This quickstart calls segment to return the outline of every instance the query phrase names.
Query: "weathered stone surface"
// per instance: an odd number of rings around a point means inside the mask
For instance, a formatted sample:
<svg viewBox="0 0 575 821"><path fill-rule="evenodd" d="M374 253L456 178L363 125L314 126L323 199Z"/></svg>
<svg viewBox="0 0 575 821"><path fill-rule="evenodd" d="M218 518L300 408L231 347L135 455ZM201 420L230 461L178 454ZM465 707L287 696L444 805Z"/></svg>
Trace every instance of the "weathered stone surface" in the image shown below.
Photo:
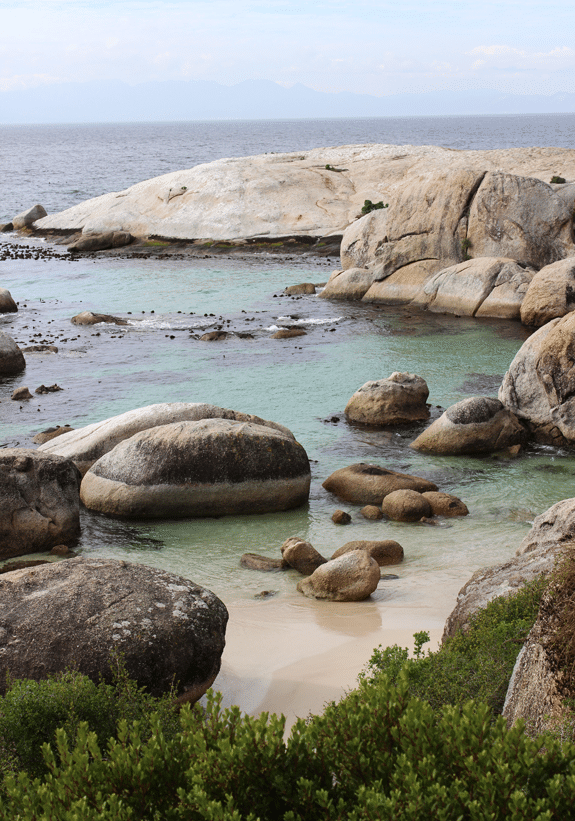
<svg viewBox="0 0 575 821"><path fill-rule="evenodd" d="M199 341L208 342L218 341L222 341L229 338L231 335L229 332L220 330L213 331L207 332L200 337Z"/></svg>
<svg viewBox="0 0 575 821"><path fill-rule="evenodd" d="M240 559L240 565L245 568L259 571L270 572L278 570L285 569L290 565L284 560L260 555L253 553L244 553Z"/></svg>
<svg viewBox="0 0 575 821"><path fill-rule="evenodd" d="M411 522L418 521L424 517L430 517L432 514L432 507L428 500L420 493L416 491L407 489L400 489L389 494L382 500L382 512L389 518L395 521Z"/></svg>
<svg viewBox="0 0 575 821"><path fill-rule="evenodd" d="M284 289L284 293L289 296L294 295L312 295L316 293L316 288L315 284L311 283L300 283L300 284L289 286Z"/></svg>
<svg viewBox="0 0 575 821"><path fill-rule="evenodd" d="M367 382L355 392L346 405L345 412L348 421L369 425L390 425L403 424L428 419L429 411L427 404L429 389L424 379L414 374L394 372L386 379Z"/></svg>
<svg viewBox="0 0 575 821"><path fill-rule="evenodd" d="M18 312L18 307L16 303L12 297L10 291L4 288L0 288L0 313Z"/></svg>
<svg viewBox="0 0 575 821"><path fill-rule="evenodd" d="M31 449L8 448L0 450L0 559L34 552L48 550L54 545L74 543L80 533L79 512L79 497L80 475L73 463L62 457L39 453Z"/></svg>
<svg viewBox="0 0 575 821"><path fill-rule="evenodd" d="M123 326L128 324L127 320L110 315L100 314L89 311L84 311L72 318L71 321L73 324L82 326L87 325L87 326L102 323L111 323Z"/></svg>
<svg viewBox="0 0 575 821"><path fill-rule="evenodd" d="M538 440L555 444L570 444L575 441L575 350L573 344L575 329L575 311L564 317L550 321L531 336L522 346L513 360L504 378L498 395L502 403L520 419L524 421Z"/></svg>
<svg viewBox="0 0 575 821"><path fill-rule="evenodd" d="M13 231L14 229L12 221L7 223L0 223L0 233L9 232Z"/></svg>
<svg viewBox="0 0 575 821"><path fill-rule="evenodd" d="M282 328L271 335L270 339L286 339L298 337L302 336L307 334L305 330L301 328Z"/></svg>
<svg viewBox="0 0 575 821"><path fill-rule="evenodd" d="M38 394L43 395L51 393L58 392L64 390L56 382L55 384L48 386L42 384L37 388L35 389L35 393Z"/></svg>
<svg viewBox="0 0 575 821"><path fill-rule="evenodd" d="M375 505L365 505L360 511L361 515L365 518L369 520L379 520L384 517L381 508Z"/></svg>
<svg viewBox="0 0 575 821"><path fill-rule="evenodd" d="M459 630L467 631L472 616L487 605L492 599L513 594L527 583L542 575L549 575L555 566L556 561L562 550L562 546L554 545L542 545L541 549L534 550L521 556L517 556L502 564L477 570L458 593L456 605L446 621L443 636L443 640L454 635Z"/></svg>
<svg viewBox="0 0 575 821"><path fill-rule="evenodd" d="M488 453L523 443L527 437L526 430L513 413L506 409L499 400L482 396L469 398L457 403L449 408L411 443L410 447L416 450L429 453L456 454Z"/></svg>
<svg viewBox="0 0 575 821"><path fill-rule="evenodd" d="M352 518L350 514L338 508L332 515L332 520L335 524L344 525L349 524Z"/></svg>
<svg viewBox="0 0 575 821"><path fill-rule="evenodd" d="M365 504L381 505L383 498L388 494L398 489L407 488L420 492L437 490L437 486L428 480L418 477L389 470L373 464L358 463L338 470L329 476L323 484L324 488L344 500L356 504L367 505Z"/></svg>
<svg viewBox="0 0 575 821"><path fill-rule="evenodd" d="M498 171L488 172L471 203L468 220L467 237L471 240L470 252L475 257L505 256L538 270L574 252L571 230L572 207L549 185L541 180Z"/></svg>
<svg viewBox="0 0 575 821"><path fill-rule="evenodd" d="M40 432L33 437L33 443L40 445L52 440L63 434L71 432L74 429L68 425L62 426L58 425L58 426L46 429L45 431Z"/></svg>
<svg viewBox="0 0 575 821"><path fill-rule="evenodd" d="M516 552L517 556L558 547L562 545L569 546L575 543L575 498L569 498L555 504L542 514L535 518L532 528L522 541Z"/></svg>
<svg viewBox="0 0 575 821"><path fill-rule="evenodd" d="M372 303L399 304L409 303L420 298L425 284L437 271L445 266L433 258L432 260L423 260L406 265L381 281L376 279L365 294L361 301Z"/></svg>
<svg viewBox="0 0 575 821"><path fill-rule="evenodd" d="M456 496L442 492L426 492L422 494L431 506L432 514L450 518L468 515L469 511L466 505Z"/></svg>
<svg viewBox="0 0 575 821"><path fill-rule="evenodd" d="M413 304L437 313L451 313L468 316L489 316L510 319L518 319L523 298L535 273L533 269L523 267L511 259L482 257L461 262L434 274L424 285L420 295L413 300Z"/></svg>
<svg viewBox="0 0 575 821"><path fill-rule="evenodd" d="M402 562L404 557L404 551L401 545L397 541L393 540L370 541L366 540L354 540L345 544L334 552L331 559L335 559L352 551L361 550L365 551L377 562L380 567L398 564Z"/></svg>
<svg viewBox="0 0 575 821"><path fill-rule="evenodd" d="M81 557L30 569L16 571L0 577L0 612L2 647L0 658L0 685L4 691L8 670L12 678L40 680L69 668L75 669L95 680L111 681L112 653L121 652L128 675L156 696L169 690L172 683L192 701L197 700L213 682L219 670L228 616L225 606L213 593L180 576L155 568L113 560Z"/></svg>
<svg viewBox="0 0 575 821"><path fill-rule="evenodd" d="M30 227L38 220L48 215L42 205L38 204L23 212L22 212L12 219L13 230L19 230Z"/></svg>
<svg viewBox="0 0 575 821"><path fill-rule="evenodd" d="M389 208L372 213L379 218L387 212L391 221L399 197L406 202L403 191L413 190L413 207L423 214L429 175L444 173L447 184L469 169L479 176L487 170L501 169L509 174L538 177L546 181L559 166L567 179L575 179L575 152L569 149L553 148L521 148L487 151L457 151L430 146L350 145L284 154L268 154L255 157L222 159L139 183L122 192L113 192L77 205L66 211L40 220L36 225L39 229L93 232L124 230L141 237L153 235L185 239L208 238L215 240L240 239L256 237L319 236L342 232L354 221L366 199L389 203ZM388 241L408 245L399 214L393 217L394 230L375 234L376 243L388 236ZM346 170L335 174L324 168L326 164ZM461 209L461 231L465 228L465 200ZM434 214L438 209L436 192L431 191ZM458 204L454 202L446 211L456 215ZM365 263L350 258L352 266L365 267ZM517 257L509 252L483 255ZM446 238L453 225L445 224ZM417 221L410 218L408 232ZM460 238L452 234L455 246ZM415 254L420 260L422 248Z"/></svg>
<svg viewBox="0 0 575 821"><path fill-rule="evenodd" d="M521 306L521 320L525 325L539 327L553 319L564 316L575 309L575 258L569 257L546 266L536 273L531 282Z"/></svg>
<svg viewBox="0 0 575 821"><path fill-rule="evenodd" d="M132 410L114 417L77 429L53 442L40 446L40 451L58 454L73 460L83 475L93 463L103 455L111 450L120 442L143 430L180 421L197 421L210 418L219 418L250 422L277 430L293 439L293 434L283 426L249 414L245 414L204 403L160 403Z"/></svg>
<svg viewBox="0 0 575 821"><path fill-rule="evenodd" d="M361 300L373 283L374 279L374 272L364 268L355 267L339 271L334 271L327 283L319 295L321 298L330 299Z"/></svg>
<svg viewBox="0 0 575 821"><path fill-rule="evenodd" d="M297 570L304 575L308 576L312 574L316 569L327 561L310 543L297 537L290 537L284 543L281 548L282 557L289 566Z"/></svg>
<svg viewBox="0 0 575 821"><path fill-rule="evenodd" d="M307 597L332 601L360 601L366 599L374 592L378 585L380 577L379 564L365 550L353 550L320 566L309 576L298 583L297 589Z"/></svg>
<svg viewBox="0 0 575 821"><path fill-rule="evenodd" d="M387 228L389 209L377 209L354 221L347 227L343 235L340 252L342 266L343 270L354 269L365 269L370 265L375 265L379 260L379 253L382 247L387 241L388 232Z"/></svg>
<svg viewBox="0 0 575 821"><path fill-rule="evenodd" d="M54 354L58 353L58 347L54 345L39 344L37 345L28 346L22 349L23 353L27 353L40 354L45 353Z"/></svg>
<svg viewBox="0 0 575 821"><path fill-rule="evenodd" d="M19 347L13 338L0 330L0 377L14 375L24 370L26 366L25 359Z"/></svg>
<svg viewBox="0 0 575 821"><path fill-rule="evenodd" d="M67 250L72 253L79 252L92 252L109 249L123 247L130 244L134 241L134 237L128 232L124 231L110 231L105 233L89 234L85 235L68 246Z"/></svg>
<svg viewBox="0 0 575 821"><path fill-rule="evenodd" d="M28 400L33 398L32 395L27 386L22 386L15 389L11 396L11 400L16 401Z"/></svg>
<svg viewBox="0 0 575 821"><path fill-rule="evenodd" d="M89 509L110 515L129 518L181 518L275 512L300 506L308 500L310 481L309 462L304 448L291 437L273 428L246 422L217 418L194 422L183 421L144 430L121 442L97 461L84 476L81 488L81 500Z"/></svg>

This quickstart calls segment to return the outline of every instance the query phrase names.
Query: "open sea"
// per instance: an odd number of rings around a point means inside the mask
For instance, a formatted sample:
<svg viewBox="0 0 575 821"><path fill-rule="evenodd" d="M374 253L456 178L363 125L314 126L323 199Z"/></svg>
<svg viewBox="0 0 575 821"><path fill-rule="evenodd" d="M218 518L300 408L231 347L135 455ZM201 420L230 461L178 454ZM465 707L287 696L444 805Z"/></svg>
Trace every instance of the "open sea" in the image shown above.
<svg viewBox="0 0 575 821"><path fill-rule="evenodd" d="M312 490L308 506L282 514L126 524L85 512L78 554L107 556L159 566L181 574L213 590L230 607L229 649L218 685L247 711L279 703L269 696L279 675L287 710L292 694L280 671L308 659L310 667L324 658L315 696L293 710L317 709L334 690L320 682L348 685L385 634L385 626L440 630L460 588L476 568L510 559L534 517L560 499L575 496L575 459L569 453L536 446L518 457L434 457L415 453L407 447L421 428L372 430L348 426L342 413L348 399L365 381L403 370L421 375L429 385L434 417L451 404L474 394L495 396L506 368L529 333L519 323L429 314L407 309L281 296L285 286L306 281L324 283L339 260L274 256L134 259L106 257L64 261L42 240L19 240L20 252L3 255L3 246L16 241L10 233L0 236L0 287L8 288L20 305L17 315L0 315L0 327L24 346L46 341L58 345L59 354L29 354L24 374L0 380L0 446L29 446L35 433L57 423L78 427L152 402L199 401L252 413L288 426L306 449L312 463ZM483 149L533 145L575 147L575 115L530 115L501 117L444 117L349 120L246 121L100 125L0 126L0 223L39 201L50 214L102 193L117 191L144 179L219 158L359 143L430 144L462 149ZM370 601L354 605L313 602L296 593L296 573L260 574L239 567L240 554L248 551L278 556L282 542L292 534L305 538L326 556L350 539L396 538L405 548L405 563L388 570L398 578L383 580ZM328 495L321 484L335 469L361 460L426 477L465 500L471 515L435 527L367 521L352 507ZM83 309L129 318L129 326L74 327L69 319ZM230 330L251 332L253 339L235 337L216 344L198 343L196 335L223 323ZM57 382L64 390L20 403L9 400L15 386L26 385L32 390ZM270 340L273 330L286 324L302 326L308 335L288 340ZM350 511L354 520L346 528L332 524L331 513L339 507ZM356 647L355 669L342 673ZM276 595L264 600L253 598L265 588Z"/></svg>

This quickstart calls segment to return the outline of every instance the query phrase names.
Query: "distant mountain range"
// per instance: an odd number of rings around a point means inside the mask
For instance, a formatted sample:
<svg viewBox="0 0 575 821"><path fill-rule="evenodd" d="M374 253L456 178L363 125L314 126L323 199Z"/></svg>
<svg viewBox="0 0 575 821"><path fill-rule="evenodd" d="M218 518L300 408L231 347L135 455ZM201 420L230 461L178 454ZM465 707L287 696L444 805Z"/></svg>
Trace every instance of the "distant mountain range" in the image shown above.
<svg viewBox="0 0 575 821"><path fill-rule="evenodd" d="M565 113L575 113L575 93L557 93L549 96L506 94L493 90L442 91L412 94L404 93L382 97L346 92L332 93L318 92L298 83L289 89L267 80L248 80L230 87L211 81L182 81L148 82L132 86L119 81L99 81L46 85L26 90L0 92L0 124L165 121L211 120L216 119L278 119L400 116Z"/></svg>

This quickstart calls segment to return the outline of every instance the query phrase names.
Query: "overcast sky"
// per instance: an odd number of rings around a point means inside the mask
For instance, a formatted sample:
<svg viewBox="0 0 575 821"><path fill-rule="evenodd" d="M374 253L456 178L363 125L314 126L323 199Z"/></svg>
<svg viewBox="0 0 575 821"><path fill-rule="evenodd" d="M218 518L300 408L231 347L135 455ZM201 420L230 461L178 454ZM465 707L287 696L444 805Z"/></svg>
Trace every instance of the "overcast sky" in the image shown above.
<svg viewBox="0 0 575 821"><path fill-rule="evenodd" d="M446 89L486 88L519 93L575 92L575 14L572 0L473 0L329 0L325 2L279 0L75 0L0 0L0 90L20 89L54 82L117 79L133 84L150 80L214 80L229 86L246 79L268 79L287 86L298 82L320 91L348 91L378 95Z"/></svg>

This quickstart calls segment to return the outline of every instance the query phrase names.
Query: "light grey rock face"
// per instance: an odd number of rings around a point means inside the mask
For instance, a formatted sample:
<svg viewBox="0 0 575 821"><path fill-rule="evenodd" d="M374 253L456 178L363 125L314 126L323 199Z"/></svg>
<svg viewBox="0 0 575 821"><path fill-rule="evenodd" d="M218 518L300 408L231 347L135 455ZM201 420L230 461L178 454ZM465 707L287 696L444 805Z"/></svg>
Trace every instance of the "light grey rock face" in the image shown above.
<svg viewBox="0 0 575 821"><path fill-rule="evenodd" d="M0 313L4 313L17 312L18 308L16 303L12 297L10 291L4 288L0 288Z"/></svg>
<svg viewBox="0 0 575 821"><path fill-rule="evenodd" d="M38 204L18 215L12 219L13 230L18 230L30 227L38 220L48 215L42 205Z"/></svg>
<svg viewBox="0 0 575 821"><path fill-rule="evenodd" d="M228 615L225 606L214 594L177 575L159 569L119 561L81 557L5 574L0 577L0 681L4 690L8 670L13 678L45 679L49 675L73 668L95 680L111 681L110 668L115 651L121 653L128 673L141 686L158 695L169 690L173 682L180 691L187 691L191 701L199 698L211 684L219 671Z"/></svg>
<svg viewBox="0 0 575 821"><path fill-rule="evenodd" d="M393 540L370 541L366 540L353 540L345 544L334 552L331 558L332 560L353 551L362 550L367 552L369 556L375 560L380 567L399 564L403 561L404 555L404 551L401 545L397 541Z"/></svg>
<svg viewBox="0 0 575 821"><path fill-rule="evenodd" d="M49 549L58 544L74 544L80 532L79 513L79 497L80 475L73 463L61 457L38 453L36 450L12 448L0 450L0 559Z"/></svg>
<svg viewBox="0 0 575 821"><path fill-rule="evenodd" d="M308 500L310 481L310 469L306 451L292 437L270 427L224 419L205 419L197 422L178 422L145 430L120 443L96 462L85 475L81 487L81 500L89 509L110 515L131 518L179 518L275 512L300 506Z"/></svg>
<svg viewBox="0 0 575 821"><path fill-rule="evenodd" d="M467 235L471 242L470 250L474 257L506 256L537 270L574 252L571 230L572 207L546 183L540 180L497 171L488 173L473 199L469 212Z"/></svg>
<svg viewBox="0 0 575 821"><path fill-rule="evenodd" d="M510 595L517 592L527 583L542 575L548 575L552 572L561 549L556 545L549 545L514 558L502 564L477 570L459 592L455 607L446 621L443 636L443 640L454 635L459 630L468 630L470 618L495 598Z"/></svg>
<svg viewBox="0 0 575 821"><path fill-rule="evenodd" d="M389 241L387 227L389 208L376 210L352 222L346 229L343 235L340 252L342 266L344 270L355 268L365 268L369 265L377 264L380 260L379 256L382 246Z"/></svg>
<svg viewBox="0 0 575 821"><path fill-rule="evenodd" d="M353 601L361 601L369 597L377 588L380 578L380 571L378 563L364 550L353 550L320 566L309 576L298 583L297 588L306 597L340 602Z"/></svg>
<svg viewBox="0 0 575 821"><path fill-rule="evenodd" d="M17 374L24 370L26 366L25 359L19 347L12 337L0 330L0 376L8 376Z"/></svg>
<svg viewBox="0 0 575 821"><path fill-rule="evenodd" d="M422 478L389 470L373 464L358 463L338 470L329 476L323 484L324 488L344 500L359 505L380 505L387 494L399 489L411 489L419 492L434 491L438 489L434 483Z"/></svg>
<svg viewBox="0 0 575 821"><path fill-rule="evenodd" d="M522 541L516 552L517 556L539 551L556 548L562 545L569 546L575 543L575 497L558 502L542 514L535 518L532 528Z"/></svg>
<svg viewBox="0 0 575 821"><path fill-rule="evenodd" d="M322 299L331 299L361 300L373 283L374 279L374 275L373 271L363 268L354 267L346 270L333 272L328 282L319 295Z"/></svg>
<svg viewBox="0 0 575 821"><path fill-rule="evenodd" d="M506 409L499 400L485 397L470 397L450 407L411 443L410 447L416 450L429 453L456 454L488 453L524 443L527 437L527 431L512 412Z"/></svg>
<svg viewBox="0 0 575 821"><path fill-rule="evenodd" d="M575 352L573 348L573 336L575 332L575 312L558 319L552 320L537 331L524 343L513 360L503 380L499 393L499 398L507 408L528 424L532 432L538 440L555 444L572 444L575 440Z"/></svg>
<svg viewBox="0 0 575 821"><path fill-rule="evenodd" d="M418 296L413 300L413 304L437 313L452 313L468 316L484 316L511 319L519 319L522 301L536 271L521 266L512 259L483 257L465 261L437 273L427 280Z"/></svg>
<svg viewBox="0 0 575 821"><path fill-rule="evenodd" d="M541 269L533 278L521 306L521 321L526 325L540 327L555 318L562 317L575 309L575 258L571 257L548 265Z"/></svg>
<svg viewBox="0 0 575 821"><path fill-rule="evenodd" d="M352 395L345 408L345 414L348 421L368 425L396 425L429 419L429 410L426 403L429 395L429 389L424 379L414 374L394 372L386 379L367 382Z"/></svg>
<svg viewBox="0 0 575 821"><path fill-rule="evenodd" d="M112 231L96 234L89 234L72 243L67 249L70 252L91 252L116 248L123 247L133 242L134 238L129 232L123 231Z"/></svg>
<svg viewBox="0 0 575 821"><path fill-rule="evenodd" d="M310 543L297 537L291 537L284 542L281 548L282 557L289 566L297 570L304 575L310 575L321 565L327 561Z"/></svg>
<svg viewBox="0 0 575 821"><path fill-rule="evenodd" d="M40 451L62 455L72 460L84 474L95 461L111 450L120 442L141 431L154 427L180 421L197 421L210 418L219 418L250 422L277 430L293 439L293 434L285 427L252 415L221 408L204 403L159 403L130 411L67 433L53 441L40 446Z"/></svg>

